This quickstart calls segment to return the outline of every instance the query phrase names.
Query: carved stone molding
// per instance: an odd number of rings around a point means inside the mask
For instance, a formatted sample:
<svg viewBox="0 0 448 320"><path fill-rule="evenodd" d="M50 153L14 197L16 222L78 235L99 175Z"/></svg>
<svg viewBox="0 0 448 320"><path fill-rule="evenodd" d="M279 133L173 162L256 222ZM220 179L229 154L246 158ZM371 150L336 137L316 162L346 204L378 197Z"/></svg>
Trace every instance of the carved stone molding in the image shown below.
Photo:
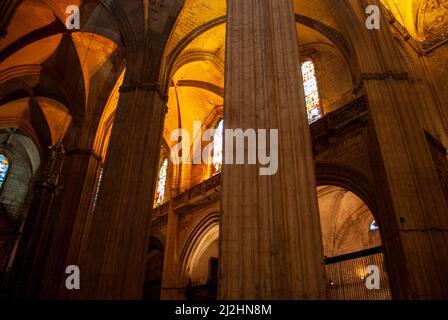
<svg viewBox="0 0 448 320"><path fill-rule="evenodd" d="M207 205L218 200L217 195L219 195L219 191L221 184L221 176L222 175L218 174L198 185L174 197L173 201L173 208L176 213L180 213L186 210L191 210L194 208L202 207ZM170 202L168 202L154 209L153 219L155 220L161 218L169 212Z"/></svg>
<svg viewBox="0 0 448 320"><path fill-rule="evenodd" d="M368 126L368 109L367 98L364 96L355 100L351 103L333 112L328 114L323 118L310 125L313 148L313 152L315 156L332 148L344 142L365 132Z"/></svg>
<svg viewBox="0 0 448 320"><path fill-rule="evenodd" d="M49 147L50 152L50 156L45 166L41 170L41 172L37 176L33 183L35 190L44 190L50 193L54 193L58 191L61 187L59 184L59 176L62 168L63 160L66 151L61 143L58 143L54 145Z"/></svg>
<svg viewBox="0 0 448 320"><path fill-rule="evenodd" d="M399 73L395 73L391 71L388 71L384 73L363 73L361 76L362 81L378 80L380 81L389 79L398 80L409 80L409 76L407 72Z"/></svg>
<svg viewBox="0 0 448 320"><path fill-rule="evenodd" d="M65 151L65 155L67 156L82 155L90 156L96 160L98 161L102 161L102 157L96 153L93 149L88 149L72 148L74 149L69 149Z"/></svg>
<svg viewBox="0 0 448 320"><path fill-rule="evenodd" d="M422 5L420 16L422 23L420 32L424 35L425 40L421 44L422 51L426 53L440 46L448 41L448 0L428 0Z"/></svg>
<svg viewBox="0 0 448 320"><path fill-rule="evenodd" d="M395 73L391 71L388 71L384 73L362 73L360 79L359 84L358 82L353 91L356 96L362 90L364 81L383 81L388 79L392 79L398 81L405 81L410 80L409 75L407 72L399 73Z"/></svg>
<svg viewBox="0 0 448 320"><path fill-rule="evenodd" d="M119 92L122 93L126 93L138 90L147 91L156 91L162 101L168 101L168 96L163 94L162 93L160 84L156 83L145 83L140 81L136 81L129 84L124 84L119 88Z"/></svg>
<svg viewBox="0 0 448 320"><path fill-rule="evenodd" d="M421 49L424 53L427 53L448 42L448 26L444 33L443 32L437 35L432 36L424 41L420 43Z"/></svg>

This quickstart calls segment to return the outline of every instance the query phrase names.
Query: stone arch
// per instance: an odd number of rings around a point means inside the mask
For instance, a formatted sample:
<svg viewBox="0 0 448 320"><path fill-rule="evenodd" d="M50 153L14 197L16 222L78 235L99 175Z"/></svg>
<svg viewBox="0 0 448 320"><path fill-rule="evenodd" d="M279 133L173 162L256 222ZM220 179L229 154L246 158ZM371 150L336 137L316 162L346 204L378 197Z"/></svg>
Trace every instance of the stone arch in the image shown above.
<svg viewBox="0 0 448 320"><path fill-rule="evenodd" d="M360 251L373 246L381 246L381 241L379 233L375 231L375 237L370 237L370 232L369 228L371 224L375 219L371 211L362 199L355 193L343 187L332 185L322 185L317 188L318 198L322 231L323 235L324 249L325 256L330 257L341 255L353 252Z"/></svg>
<svg viewBox="0 0 448 320"><path fill-rule="evenodd" d="M316 161L316 179L318 187L329 186L338 187L346 192L350 193L359 198L367 207L374 219L379 225L379 234L372 238L369 233L367 240L364 233L362 240L364 244L367 242L379 243L383 249L379 251L375 248L371 249L378 254L382 254L373 259L378 263L382 263L381 269L388 273L388 257L386 248L384 247L386 234L382 226L386 213L380 211L380 204L377 199L374 185L370 178L351 166L341 163L333 161ZM381 280L387 283L386 291L382 291L379 296L372 295L369 299L390 299L391 295L389 284L391 279L394 275L386 275L383 271ZM367 229L370 217L365 214L358 214L357 221L354 222ZM340 237L335 240L340 245L344 239ZM340 299L339 293L331 292L336 295L336 299ZM332 271L331 267L327 267L327 273ZM369 297L369 293L363 297L363 299ZM344 232L344 225L341 230L341 234ZM350 256L350 253L344 256ZM370 258L365 261L370 261Z"/></svg>
<svg viewBox="0 0 448 320"><path fill-rule="evenodd" d="M29 121L26 121L22 118L15 117L11 117L9 118L2 118L0 121L0 129L5 129L16 128L20 130L32 140L38 148L41 153L42 151L42 145L41 145L39 137L32 125Z"/></svg>
<svg viewBox="0 0 448 320"><path fill-rule="evenodd" d="M212 210L207 212L205 216L197 222L188 236L185 242L179 257L180 268L179 283L181 286L187 284L193 268L207 248L215 241L219 238L219 212Z"/></svg>
<svg viewBox="0 0 448 320"><path fill-rule="evenodd" d="M192 63L198 61L206 61L211 63L215 65L216 67L224 72L224 61L218 58L215 54L204 52L190 52L175 60L171 68L171 75L170 80L174 76L179 69L187 64Z"/></svg>
<svg viewBox="0 0 448 320"><path fill-rule="evenodd" d="M371 230L370 227L374 218L372 213L361 198L346 188L332 185L318 186L319 211L325 262L326 275L328 282L328 298L334 300L358 299L365 300L390 299L391 295L389 280L381 238L380 230ZM367 290L365 283L366 274L365 267L373 264L380 269L380 290Z"/></svg>
<svg viewBox="0 0 448 320"><path fill-rule="evenodd" d="M189 87L201 89L208 91L217 95L222 98L224 98L224 90L222 87L212 84L213 83L197 80L179 80L177 84L180 87Z"/></svg>
<svg viewBox="0 0 448 320"><path fill-rule="evenodd" d="M296 14L295 16L296 22L304 25L318 32L323 35L328 39L335 45L339 52L342 56L349 69L353 86L353 88L356 88L361 79L361 76L357 61L357 59L353 49L343 34L329 26L321 22L306 16Z"/></svg>
<svg viewBox="0 0 448 320"><path fill-rule="evenodd" d="M384 64L371 52L376 52L375 43L373 40L373 34L365 31L365 14L361 7L357 7L355 3L343 1L341 2L336 2L325 0L332 9L340 27L340 31L332 32L327 33L334 38L334 43L338 43L345 55L350 58L351 69L355 70L353 80L355 92L362 90L363 78L363 73L368 67L374 70L383 70ZM381 23L385 23L384 18Z"/></svg>
<svg viewBox="0 0 448 320"><path fill-rule="evenodd" d="M16 128L10 128L6 129L0 129L0 144L1 142L0 152L5 154L8 158L9 162L9 168L7 176L2 187L2 191L0 195L0 202L5 208L9 216L12 220L16 220L25 218L27 211L27 206L29 198L29 191L31 184L33 178L40 166L41 160L41 154L39 149L35 142L22 131Z"/></svg>
<svg viewBox="0 0 448 320"><path fill-rule="evenodd" d="M353 49L343 35L338 31L328 26L323 23L302 15L296 14L295 17L297 23L303 24L320 33L329 39L336 47L344 59L350 71L351 76L354 88L358 87L361 77L356 56ZM195 39L202 34L226 22L226 16L221 16L210 21L198 27L183 38L169 54L166 59L166 71L162 82L166 91L169 86L169 83L172 76L175 73L176 67L179 68L179 64L177 60L185 48Z"/></svg>
<svg viewBox="0 0 448 320"><path fill-rule="evenodd" d="M102 6L109 17L110 23L111 21L120 32L125 47L129 49L137 47L137 40L131 24L129 20L127 15L122 8L116 1L102 0L97 0L98 4ZM42 0L43 4L58 18L61 23L65 23L63 18L65 13L60 10L52 1L46 0ZM13 4L13 8L12 12L14 12L27 0L18 0Z"/></svg>
<svg viewBox="0 0 448 320"><path fill-rule="evenodd" d="M65 106L71 113L75 113L73 100L67 91L67 87L63 84L61 82L57 75L50 71L46 70L42 70L42 66L38 65L28 65L9 68L0 74L0 94L6 98L0 100L0 106L14 100L18 100L23 98L40 97L45 97L52 99ZM32 85L29 83L38 83L38 85ZM47 87L51 85L51 89Z"/></svg>
<svg viewBox="0 0 448 320"><path fill-rule="evenodd" d="M138 49L138 43L136 35L129 20L127 15L121 7L116 1L99 0L100 4L106 9L106 11L110 17L110 20L114 22L119 30L122 38L123 43L127 52Z"/></svg>
<svg viewBox="0 0 448 320"><path fill-rule="evenodd" d="M44 158L48 155L48 147L57 142L55 139L55 132L57 125L62 124L56 121L53 123L47 121L46 111L42 108L44 104L54 106L56 110L61 110L61 114L57 116L64 114L68 118L70 114L67 109L63 110L59 108L65 108L65 105L54 99L39 96L37 97L14 99L11 101L0 106L0 107L10 113L0 119L0 129L7 129L12 128L19 129L27 135L35 144ZM59 120L63 121L68 120L60 118Z"/></svg>
<svg viewBox="0 0 448 320"><path fill-rule="evenodd" d="M149 241L148 249L148 253L149 253L153 250L157 250L163 252L164 252L164 244L162 240L158 237L154 235L151 235Z"/></svg>
<svg viewBox="0 0 448 320"><path fill-rule="evenodd" d="M185 48L195 39L202 34L226 22L226 16L221 16L210 21L198 27L185 36L175 47L166 57L164 69L165 69L165 73L162 73L162 81L161 79L162 87L162 92L167 92L169 85L171 79L175 72L173 72L176 61Z"/></svg>
<svg viewBox="0 0 448 320"><path fill-rule="evenodd" d="M377 201L373 182L365 175L352 167L338 162L328 161L316 161L316 180L318 186L325 185L333 185L341 187L351 191L360 197L366 204L375 217L375 218L380 220L379 205Z"/></svg>
<svg viewBox="0 0 448 320"><path fill-rule="evenodd" d="M123 70L111 91L108 99L105 105L102 109L102 114L99 120L96 132L96 135L94 144L94 148L97 154L101 156L103 161L106 155L110 136L115 118L116 110L118 104L119 96L119 89L122 83L124 78L125 70Z"/></svg>
<svg viewBox="0 0 448 320"><path fill-rule="evenodd" d="M146 262L145 282L144 287L144 299L151 300L158 300L160 297L161 282L163 269L164 257L164 247L163 243L159 238L155 236L151 236L149 240L148 253L147 251Z"/></svg>

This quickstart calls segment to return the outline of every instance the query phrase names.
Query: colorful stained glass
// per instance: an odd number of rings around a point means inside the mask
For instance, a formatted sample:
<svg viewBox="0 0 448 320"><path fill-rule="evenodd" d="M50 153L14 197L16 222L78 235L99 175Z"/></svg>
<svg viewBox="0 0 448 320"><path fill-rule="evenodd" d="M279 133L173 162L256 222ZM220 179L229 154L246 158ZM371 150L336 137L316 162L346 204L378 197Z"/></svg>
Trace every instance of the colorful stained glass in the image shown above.
<svg viewBox="0 0 448 320"><path fill-rule="evenodd" d="M304 91L305 93L306 107L308 116L308 120L310 124L318 120L322 117L322 113L317 83L315 71L315 67L312 61L306 61L301 66L303 78Z"/></svg>
<svg viewBox="0 0 448 320"><path fill-rule="evenodd" d="M162 204L165 198L166 184L167 175L168 163L168 159L165 158L159 171L157 188L155 198L155 207L156 207Z"/></svg>
<svg viewBox="0 0 448 320"><path fill-rule="evenodd" d="M213 144L214 142L213 148L212 171L213 175L215 175L221 172L222 168L223 158L223 140L224 126L224 122L222 118L221 120L219 120L215 128L215 132L213 138Z"/></svg>
<svg viewBox="0 0 448 320"><path fill-rule="evenodd" d="M2 186L5 181L9 168L9 161L7 157L3 154L0 154L0 187Z"/></svg>
<svg viewBox="0 0 448 320"><path fill-rule="evenodd" d="M98 198L99 191L100 191L104 168L101 168L100 174L98 180L96 189L93 202L93 209L92 209L94 212Z"/></svg>
<svg viewBox="0 0 448 320"><path fill-rule="evenodd" d="M369 230L371 231L375 231L379 229L379 227L374 219L370 225L370 226Z"/></svg>

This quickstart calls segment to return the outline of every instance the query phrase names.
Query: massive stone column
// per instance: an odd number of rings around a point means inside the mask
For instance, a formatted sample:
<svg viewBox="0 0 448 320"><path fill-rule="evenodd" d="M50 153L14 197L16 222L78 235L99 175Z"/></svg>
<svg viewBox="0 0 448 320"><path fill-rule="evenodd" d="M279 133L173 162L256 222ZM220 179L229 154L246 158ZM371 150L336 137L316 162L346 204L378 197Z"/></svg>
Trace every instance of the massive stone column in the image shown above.
<svg viewBox="0 0 448 320"><path fill-rule="evenodd" d="M67 276L65 272L67 266L77 264L79 252L89 219L92 214L92 201L97 183L98 173L100 169L101 159L93 150L76 148L72 146L66 148L60 180L62 190L55 198L52 204L51 213L53 218L52 229L51 249L45 265L45 271L43 275L41 292L39 294L39 298L61 299L67 296L69 292L65 287L65 279Z"/></svg>
<svg viewBox="0 0 448 320"><path fill-rule="evenodd" d="M225 129L279 129L279 143L270 147L278 149L278 172L271 176L261 176L257 165L224 165L223 176L220 259L220 279L219 298L225 299L325 299L324 261L310 136L301 77L297 39L292 4L290 0L228 0L225 96ZM226 145L225 154L230 151Z"/></svg>
<svg viewBox="0 0 448 320"><path fill-rule="evenodd" d="M166 235L163 266L161 290L160 295L161 300L180 300L185 299L184 288L179 288L179 272L180 274L178 251L179 223L179 214L174 211L174 201L173 199L175 195L179 194L179 180L182 175L182 165L178 166L173 166L168 172L170 178L169 207L169 211L167 215Z"/></svg>
<svg viewBox="0 0 448 320"><path fill-rule="evenodd" d="M41 287L43 271L48 253L53 230L51 221L52 217L50 213L50 209L59 187L60 174L64 155L64 149L60 143L50 147L50 156L44 158L40 169L33 182L33 195L28 213L19 239L20 240L14 260L11 278L8 281L8 290L13 297L24 299L32 299L37 297Z"/></svg>
<svg viewBox="0 0 448 320"><path fill-rule="evenodd" d="M162 132L167 106L166 88L161 89L163 75L161 71L165 47L183 1L158 2L140 1L135 2L135 6L122 6L116 2L111 3L114 12L118 12L117 16L126 50L126 71L116 111L103 171L102 183L94 212L85 229L88 235L80 251L79 266L81 274L81 290L72 291L71 299L138 299L142 297L144 282L146 259L152 214L153 199L162 137Z"/></svg>
<svg viewBox="0 0 448 320"><path fill-rule="evenodd" d="M178 283L179 275L178 242L179 218L178 214L173 211L172 206L172 200L171 202L167 220L166 235L163 270L162 277L161 300L181 300L185 298L184 292L184 288L180 288Z"/></svg>
<svg viewBox="0 0 448 320"><path fill-rule="evenodd" d="M364 30L364 35L359 35L359 40L366 36L368 43L359 41L358 51L359 61L362 72L363 87L368 97L371 119L372 141L372 162L375 169L376 184L382 212L380 213L383 242L385 246L394 297L402 299L439 299L448 297L448 207L430 150L430 144L425 135L422 109L425 104L415 87L401 61L393 38L387 23L383 19L380 30ZM375 0L368 3L363 1L365 5L374 3L380 6L380 2Z"/></svg>
<svg viewBox="0 0 448 320"><path fill-rule="evenodd" d="M90 213L89 208L96 183L97 171L100 164L99 157L91 150L85 150L75 147L82 138L83 133L87 132L86 127L78 123L70 125L64 142L52 147L50 162L43 164L42 172L38 176L34 184L34 188L32 204L27 217L15 263L14 277L18 277L15 290L17 298L60 298L64 296L58 294L61 287L66 293L65 282L65 270L68 265L74 264L77 260L69 256L69 249L79 251L84 229L80 226L87 221L87 217ZM87 186L90 185L90 191L84 192Z"/></svg>
<svg viewBox="0 0 448 320"><path fill-rule="evenodd" d="M88 240L80 261L80 268L82 279L82 289L73 293L75 298L90 299L137 299L141 298L144 283L145 259L152 213L153 198L161 140L162 131L166 109L166 101L161 97L157 85L145 83L126 77L122 87L105 163L102 183L95 211L90 222ZM144 70L143 65L135 61L135 68Z"/></svg>

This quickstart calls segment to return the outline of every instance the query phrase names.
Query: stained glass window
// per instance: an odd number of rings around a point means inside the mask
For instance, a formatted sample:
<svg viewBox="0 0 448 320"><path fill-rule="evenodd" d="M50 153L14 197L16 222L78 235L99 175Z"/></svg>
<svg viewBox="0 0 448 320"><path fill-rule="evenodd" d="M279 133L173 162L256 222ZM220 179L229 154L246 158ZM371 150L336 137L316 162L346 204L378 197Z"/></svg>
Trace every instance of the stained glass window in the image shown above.
<svg viewBox="0 0 448 320"><path fill-rule="evenodd" d="M370 226L369 230L371 231L375 231L379 229L379 227L374 219L370 225Z"/></svg>
<svg viewBox="0 0 448 320"><path fill-rule="evenodd" d="M159 171L157 188L155 198L155 207L161 205L165 197L166 185L167 174L168 164L168 159L165 158Z"/></svg>
<svg viewBox="0 0 448 320"><path fill-rule="evenodd" d="M308 117L308 120L310 124L318 120L322 117L322 113L319 95L316 78L315 67L312 61L305 61L301 66L302 71L304 88L306 104L306 108Z"/></svg>
<svg viewBox="0 0 448 320"><path fill-rule="evenodd" d="M6 178L9 168L9 161L7 157L3 154L0 154L0 187L2 186Z"/></svg>
<svg viewBox="0 0 448 320"><path fill-rule="evenodd" d="M93 209L92 209L94 212L98 198L98 196L101 186L102 179L103 175L103 169L105 168L101 168L100 174L98 180L96 189L93 202Z"/></svg>
<svg viewBox="0 0 448 320"><path fill-rule="evenodd" d="M215 175L221 172L222 168L223 158L223 142L224 122L222 118L221 120L219 120L215 128L215 132L213 138L213 150L212 171L213 175Z"/></svg>

